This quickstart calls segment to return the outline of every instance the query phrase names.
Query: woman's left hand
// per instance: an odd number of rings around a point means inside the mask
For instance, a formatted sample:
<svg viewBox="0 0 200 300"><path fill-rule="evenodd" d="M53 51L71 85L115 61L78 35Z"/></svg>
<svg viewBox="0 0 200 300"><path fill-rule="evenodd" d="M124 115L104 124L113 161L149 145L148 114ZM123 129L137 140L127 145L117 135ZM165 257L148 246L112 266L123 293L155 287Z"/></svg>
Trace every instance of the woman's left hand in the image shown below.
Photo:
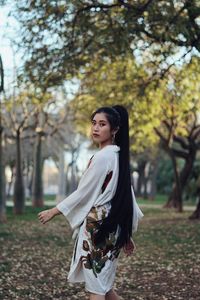
<svg viewBox="0 0 200 300"><path fill-rule="evenodd" d="M134 241L133 242L132 237L127 244L123 247L124 253L128 256L132 254L136 249L136 247Z"/></svg>

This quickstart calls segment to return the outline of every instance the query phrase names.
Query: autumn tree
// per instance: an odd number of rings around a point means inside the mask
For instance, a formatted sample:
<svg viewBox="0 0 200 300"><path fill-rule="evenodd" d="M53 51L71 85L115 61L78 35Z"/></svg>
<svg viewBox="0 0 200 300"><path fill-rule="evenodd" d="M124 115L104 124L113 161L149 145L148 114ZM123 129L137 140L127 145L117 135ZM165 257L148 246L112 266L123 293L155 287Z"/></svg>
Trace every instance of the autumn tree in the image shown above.
<svg viewBox="0 0 200 300"><path fill-rule="evenodd" d="M174 170L175 178L175 183L173 189L166 206L171 206L176 207L180 212L182 209L182 197L184 189L187 184L195 162L197 154L200 148L200 134L199 111L199 66L199 57L192 59L190 63L182 67L182 70L175 70L170 74L168 85L163 91L164 92L162 96L165 100L162 105L163 117L160 128L154 128L160 138L161 146L170 156ZM182 159L184 163L181 169L178 165L178 159Z"/></svg>
<svg viewBox="0 0 200 300"><path fill-rule="evenodd" d="M161 111L161 109L159 101L155 101L155 94L153 92L157 85L153 82L144 89L145 82L148 81L149 75L145 69L145 68L135 61L130 57L122 59L119 57L113 62L109 60L103 64L99 62L94 63L85 68L83 72L81 72L79 77L81 84L76 96L72 102L75 112L77 127L80 132L86 132L89 134L90 127L88 121L91 114L96 106L112 105L115 103L119 103L127 107L130 117L130 128L131 150L136 153L140 153L148 146L153 147L158 144L159 138L154 134L152 132L160 123L158 116Z"/></svg>
<svg viewBox="0 0 200 300"><path fill-rule="evenodd" d="M15 180L14 187L14 211L17 215L23 213L24 209L25 198L24 189L24 183L22 167L22 159L23 161L21 150L21 142L23 138L27 138L27 132L29 138L29 130L35 127L33 116L34 111L33 107L30 103L26 93L22 93L14 97L10 97L5 101L3 111L3 119L4 133L6 138L15 140L16 154Z"/></svg>
<svg viewBox="0 0 200 300"><path fill-rule="evenodd" d="M19 21L21 26L18 43L24 49L25 69L29 79L33 82L39 82L48 87L61 84L66 80L66 76L75 76L79 70L98 58L104 61L109 58L113 60L116 56L137 55L148 61L154 71L163 74L173 64L171 59L181 53L185 54L189 52L200 52L200 30L199 25L200 5L198 0L184 0L178 1L166 0L160 1L145 0L129 1L119 0L105 1L99 0L75 1L39 1L16 1L12 13Z"/></svg>
<svg viewBox="0 0 200 300"><path fill-rule="evenodd" d="M1 104L2 99L0 97L0 222L4 223L6 221L6 217L5 198L5 188L4 190L5 182L4 184L5 177L5 173L3 161L2 140L3 131L2 122L2 113L1 108L2 102ZM4 90L4 70L2 60L0 54L0 96L1 97Z"/></svg>
<svg viewBox="0 0 200 300"><path fill-rule="evenodd" d="M108 61L104 65L97 66L94 64L85 69L80 75L81 85L74 102L81 129L84 129L85 120L92 111L98 105L111 105L114 103L119 103L123 104L129 109L130 123L131 150L139 154L147 148L153 149L157 145L161 146L171 159L174 171L175 184L169 201L178 211L182 211L182 195L183 191L193 167L197 152L199 149L199 122L198 118L199 108L199 58L197 57L192 59L190 63L184 66L171 69L169 75L158 83L150 82L144 90L145 83L149 80L148 66L143 66L130 58L119 59L114 62ZM177 161L180 157L185 163L183 169L179 172Z"/></svg>
<svg viewBox="0 0 200 300"><path fill-rule="evenodd" d="M44 157L42 147L46 138L51 137L51 139L56 139L56 143L62 144L69 143L69 134L71 126L68 125L72 117L71 113L67 105L64 105L62 109L59 109L56 114L52 110L48 111L47 107L48 103L44 106L44 102L42 102L40 108L38 115L37 114L38 121L36 129L36 135L34 153L33 181L32 186L32 203L34 207L41 207L44 205L43 198L42 177L43 171L42 173L43 167ZM50 153L55 156L55 153L53 153L53 149L51 149ZM54 103L53 107L56 108L56 103ZM65 136L67 132L67 137ZM48 145L46 142L46 146ZM57 153L57 157L59 156Z"/></svg>

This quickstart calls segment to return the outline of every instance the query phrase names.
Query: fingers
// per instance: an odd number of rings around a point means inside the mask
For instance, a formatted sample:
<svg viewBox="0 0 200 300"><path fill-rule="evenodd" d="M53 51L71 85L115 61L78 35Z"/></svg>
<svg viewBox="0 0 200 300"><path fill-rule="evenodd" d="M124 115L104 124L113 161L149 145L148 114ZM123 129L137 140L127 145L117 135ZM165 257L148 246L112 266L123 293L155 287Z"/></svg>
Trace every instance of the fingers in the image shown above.
<svg viewBox="0 0 200 300"><path fill-rule="evenodd" d="M126 244L123 248L125 254L128 256L132 254L133 254L133 253L136 249L135 243L132 241L130 241L130 242Z"/></svg>
<svg viewBox="0 0 200 300"><path fill-rule="evenodd" d="M136 246L134 242L133 243L133 251L137 250L136 249Z"/></svg>
<svg viewBox="0 0 200 300"><path fill-rule="evenodd" d="M38 213L38 218L41 223L44 224L45 224L45 221L41 212L39 215Z"/></svg>
<svg viewBox="0 0 200 300"><path fill-rule="evenodd" d="M124 253L128 256L130 256L133 252L133 248L128 248L124 247Z"/></svg>
<svg viewBox="0 0 200 300"><path fill-rule="evenodd" d="M38 215L38 218L41 223L44 224L48 221L47 214L48 216L48 211L42 211L44 212L40 212Z"/></svg>

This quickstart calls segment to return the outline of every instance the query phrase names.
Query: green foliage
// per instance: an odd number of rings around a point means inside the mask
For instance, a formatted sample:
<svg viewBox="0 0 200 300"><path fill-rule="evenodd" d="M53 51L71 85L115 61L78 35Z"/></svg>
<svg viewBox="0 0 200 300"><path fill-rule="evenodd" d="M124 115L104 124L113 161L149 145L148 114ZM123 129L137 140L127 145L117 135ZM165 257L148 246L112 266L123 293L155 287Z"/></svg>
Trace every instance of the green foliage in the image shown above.
<svg viewBox="0 0 200 300"><path fill-rule="evenodd" d="M157 180L156 178L158 192L163 193L167 195L171 192L172 187L174 179L173 169L171 160L167 157L163 155L163 157L160 157L159 162L158 173Z"/></svg>
<svg viewBox="0 0 200 300"><path fill-rule="evenodd" d="M187 137L193 127L196 126L197 116L199 112L200 103L199 94L200 68L200 61L199 57L194 57L190 62L179 69L177 68L173 68L170 73L168 77L162 81L158 90L158 95L162 102L162 120L164 121L160 132L167 138L169 138L169 143L173 143L174 139L172 138L176 135ZM168 135L171 134L171 137Z"/></svg>
<svg viewBox="0 0 200 300"><path fill-rule="evenodd" d="M159 158L158 171L158 175L156 179L158 193L166 195L169 195L172 190L172 188L174 181L174 173L171 159L163 152L161 152L161 154ZM184 167L183 166L184 163L182 159L178 159L177 162L179 171L180 170ZM162 204L164 205L164 201ZM157 202L157 200L154 201Z"/></svg>
<svg viewBox="0 0 200 300"><path fill-rule="evenodd" d="M143 60L148 60L150 66L157 71L165 65L169 66L168 57L175 55L178 51L178 47L184 47L185 51L195 49L200 52L199 31L199 25L200 5L198 0L188 0L174 1L170 0L154 1L150 0L146 1L141 0L133 1L113 0L109 1L93 0L81 1L76 0L66 1L56 1L40 0L28 2L24 0L22 1L15 1L16 5L13 10L13 14L19 21L21 26L18 43L20 46L25 47L26 57L25 69L30 80L41 84L44 86L54 86L62 83L70 76L75 74L83 67L100 57L113 59L117 56L125 56L134 53L141 56Z"/></svg>
<svg viewBox="0 0 200 300"><path fill-rule="evenodd" d="M87 130L88 136L90 127L87 121L91 113L97 107L107 105L112 105L118 103L127 107L130 117L130 128L131 146L133 152L140 153L147 148L154 148L157 144L161 135L169 145L174 144L174 136L180 136L186 139L195 121L200 106L198 81L200 81L199 58L193 58L190 63L180 68L173 68L167 77L157 83L151 80L151 76L148 71L148 66L140 64L130 56L122 59L118 57L113 61L108 60L105 62L97 61L87 67L79 75L81 85L79 91L74 99L72 103L76 112L76 118L78 121L78 129L84 134ZM181 145L176 145L179 149Z"/></svg>
<svg viewBox="0 0 200 300"><path fill-rule="evenodd" d="M80 90L73 102L74 108L77 113L76 117L78 121L78 128L83 132L87 130L89 135L89 124L84 122L89 119L89 117L96 107L107 105L122 104L128 108L130 119L130 134L132 151L137 152L141 152L146 146L154 147L158 141L157 137L153 132L153 128L158 126L160 122L157 117L160 110L159 102L155 101L154 97L150 95L151 91L155 88L154 83L148 85L145 90L144 85L148 78L148 74L142 66L138 64L130 57L122 59L118 58L114 61L108 61L103 64L100 61L89 66L80 75L81 85Z"/></svg>

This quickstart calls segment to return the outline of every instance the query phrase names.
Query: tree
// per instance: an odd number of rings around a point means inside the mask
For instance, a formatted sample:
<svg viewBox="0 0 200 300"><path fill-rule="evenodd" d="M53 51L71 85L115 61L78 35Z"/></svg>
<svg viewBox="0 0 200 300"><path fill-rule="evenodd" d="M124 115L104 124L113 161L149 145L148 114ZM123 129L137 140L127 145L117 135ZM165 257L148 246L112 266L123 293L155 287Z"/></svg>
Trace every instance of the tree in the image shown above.
<svg viewBox="0 0 200 300"><path fill-rule="evenodd" d="M79 78L81 83L78 91L72 103L75 113L78 129L81 132L87 132L88 135L90 127L88 121L91 114L97 106L112 105L115 103L120 103L128 108L130 119L130 130L131 150L135 153L140 153L148 146L154 148L159 140L155 134L152 134L154 127L157 127L160 123L158 116L161 110L159 101L156 101L153 92L156 87L155 83L149 84L144 91L144 83L148 78L148 74L144 67L137 63L130 57L121 59L118 56L114 62L108 61L103 64L99 61L90 65L81 73Z"/></svg>
<svg viewBox="0 0 200 300"><path fill-rule="evenodd" d="M14 213L18 214L22 214L24 212L25 200L25 191L23 169L22 144L22 139L31 139L35 138L36 134L36 130L38 123L38 99L36 94L34 94L32 90L27 88L22 91L18 90L20 89L14 91L13 96L8 97L4 104L3 124L4 128L5 136L8 139L15 140L16 152L15 166L14 197ZM43 95L44 104L46 99L49 99L50 95ZM40 185L37 189L40 190ZM37 175L39 176L39 172Z"/></svg>
<svg viewBox="0 0 200 300"><path fill-rule="evenodd" d="M183 191L193 167L197 152L199 149L199 137L200 133L198 120L199 106L199 58L197 57L192 59L190 63L179 68L172 68L167 78L162 79L158 84L152 82L143 89L143 84L148 78L148 69L145 71L145 65L142 66L131 59L119 59L114 62L109 61L104 64L99 66L95 64L91 67L85 68L84 74L80 74L81 84L80 89L74 101L74 105L77 112L77 117L79 120L79 126L83 131L85 120L88 116L97 105L112 105L113 102L123 104L129 109L130 121L131 150L136 153L140 153L146 149L153 148L159 144L170 157L174 171L175 184L169 202L176 207L178 211L182 211L182 195ZM184 166L179 173L178 158L184 160Z"/></svg>
<svg viewBox="0 0 200 300"><path fill-rule="evenodd" d="M71 118L71 114L69 110L68 110L66 106L55 114L52 111L48 112L45 107L43 102L40 104L37 119L38 117L38 121L36 129L36 136L34 154L34 160L32 192L32 203L34 207L41 207L44 205L43 200L42 176L43 164L44 160L42 150L42 142L44 138L48 138L50 135L53 139L57 135L60 139L62 140L59 142L63 144L66 139L67 138L63 139L63 132L69 132L69 127L67 131L65 122L69 121L69 118ZM48 103L45 104L48 106ZM55 105L54 108L55 110Z"/></svg>
<svg viewBox="0 0 200 300"><path fill-rule="evenodd" d="M160 156L158 162L158 175L156 179L158 192L161 194L169 195L172 189L172 185L174 180L174 173L172 164L171 160L167 154L166 152L161 149L160 154Z"/></svg>
<svg viewBox="0 0 200 300"><path fill-rule="evenodd" d="M42 138L45 134L42 128L38 127L36 129L36 134L34 151L33 166L33 173L32 190L32 194L31 192L32 197L32 201L33 207L42 207L44 206L43 199L43 184L42 177L43 171L42 173L43 167L42 148Z"/></svg>
<svg viewBox="0 0 200 300"><path fill-rule="evenodd" d="M195 211L193 212L189 218L189 219L193 220L194 219L200 219L200 175L199 177L200 171L200 165L199 156L195 164L192 172L189 179L189 183L186 188L185 195L185 196L187 200L191 200L192 198L193 202L195 199L197 204Z"/></svg>
<svg viewBox="0 0 200 300"><path fill-rule="evenodd" d="M0 223L4 223L6 221L6 217L5 198L5 193L4 186L5 186L4 182L5 178L3 160L2 153L2 139L3 129L2 124L1 99L0 100ZM1 95L1 94L4 90L4 72L2 60L0 55L0 97Z"/></svg>
<svg viewBox="0 0 200 300"><path fill-rule="evenodd" d="M14 195L14 211L17 215L23 213L25 200L23 174L22 165L21 142L23 138L27 138L27 131L35 127L33 116L33 106L30 104L29 99L26 93L22 93L15 97L11 97L4 102L3 117L3 122L4 130L6 138L15 140L16 152L16 162L15 172Z"/></svg>
<svg viewBox="0 0 200 300"><path fill-rule="evenodd" d="M200 126L198 117L199 113L199 69L199 58L193 58L190 63L182 68L182 70L176 70L171 79L171 92L168 87L163 95L166 103L163 102L163 111L165 118L163 118L161 128L154 128L161 141L161 145L170 156L174 170L175 178L175 183L167 204L167 207L171 206L176 207L178 211L182 211L182 196L184 188L187 184L194 165L197 153L200 148ZM184 161L183 166L180 171L179 168L177 158Z"/></svg>
<svg viewBox="0 0 200 300"><path fill-rule="evenodd" d="M171 66L170 56L176 56L181 47L185 54L194 50L200 52L200 31L198 19L200 12L200 5L198 0L183 0L179 1L165 0L159 1L148 0L144 1L140 0L134 1L117 0L107 1L95 0L79 1L75 0L66 2L60 1L55 1L39 0L37 1L17 1L13 13L20 22L21 26L18 44L25 49L25 53L30 53L24 56L25 62L25 69L29 79L33 82L39 82L47 87L61 84L65 81L67 77L73 76L81 69L89 63L93 63L98 57L104 61L109 58L113 60L117 55L122 57L134 53L135 57L140 56L148 61L151 66L157 72L159 68L166 70Z"/></svg>

